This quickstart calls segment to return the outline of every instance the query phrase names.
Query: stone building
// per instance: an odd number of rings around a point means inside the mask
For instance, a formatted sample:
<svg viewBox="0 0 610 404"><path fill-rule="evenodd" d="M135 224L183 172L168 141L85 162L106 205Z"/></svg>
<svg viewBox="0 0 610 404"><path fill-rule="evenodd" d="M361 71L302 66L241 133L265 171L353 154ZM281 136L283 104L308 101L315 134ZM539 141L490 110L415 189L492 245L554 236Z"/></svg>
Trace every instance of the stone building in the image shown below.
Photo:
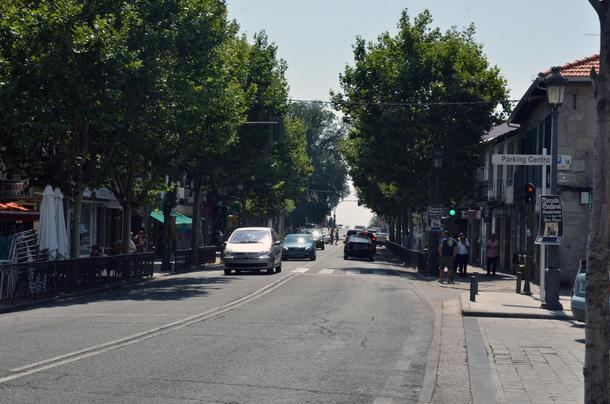
<svg viewBox="0 0 610 404"><path fill-rule="evenodd" d="M491 164L491 155L496 154L541 154L545 148L551 153L551 131L550 108L547 102L544 80L550 74L549 70L540 73L515 107L501 134L488 139L486 162L480 171L478 199L482 208L480 224L481 249L490 234L495 233L499 236L503 245L501 253L501 268L510 272L512 256L526 251L525 211L522 202L524 186L528 183L535 184L539 194L542 187L542 168L538 166L504 166ZM581 261L586 256L586 242L589 229L589 204L592 181L593 142L595 119L595 102L590 74L592 68L599 69L599 54L559 66L563 77L567 79L563 104L559 107L558 128L558 153L561 157L558 169L558 192L563 202L564 222L564 235L560 249L560 265L562 272L562 282L568 284L572 282ZM540 262L539 248L535 247L536 261ZM535 220L534 232L537 232L538 220ZM549 185L550 175L547 175L547 190ZM538 217L539 207L537 201L536 212Z"/></svg>

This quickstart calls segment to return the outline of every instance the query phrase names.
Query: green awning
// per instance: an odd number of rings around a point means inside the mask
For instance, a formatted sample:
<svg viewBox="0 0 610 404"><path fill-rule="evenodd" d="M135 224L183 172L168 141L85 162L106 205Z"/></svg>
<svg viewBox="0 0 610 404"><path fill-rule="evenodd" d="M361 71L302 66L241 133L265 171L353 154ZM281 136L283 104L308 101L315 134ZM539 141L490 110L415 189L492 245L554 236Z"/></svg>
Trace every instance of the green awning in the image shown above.
<svg viewBox="0 0 610 404"><path fill-rule="evenodd" d="M189 217L179 213L177 212L171 216L176 216L176 225L192 225L192 218ZM162 211L158 210L155 210L151 212L150 216L156 220L161 223L164 223L164 216Z"/></svg>

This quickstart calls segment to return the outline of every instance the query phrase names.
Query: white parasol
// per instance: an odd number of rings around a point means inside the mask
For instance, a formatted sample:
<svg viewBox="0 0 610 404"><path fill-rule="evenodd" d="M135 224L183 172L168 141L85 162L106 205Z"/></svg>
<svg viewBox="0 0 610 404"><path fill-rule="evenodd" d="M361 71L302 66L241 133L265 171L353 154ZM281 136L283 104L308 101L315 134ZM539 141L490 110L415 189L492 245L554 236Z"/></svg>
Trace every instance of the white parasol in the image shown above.
<svg viewBox="0 0 610 404"><path fill-rule="evenodd" d="M48 250L49 259L55 259L57 255L58 244L57 241L57 232L55 210L55 199L52 187L48 184L44 189L40 212L40 226L38 234L38 239L40 250Z"/></svg>
<svg viewBox="0 0 610 404"><path fill-rule="evenodd" d="M62 192L59 188L55 188L54 192L55 206L55 216L57 240L57 259L64 259L68 258L68 247L66 225L65 217L64 213L63 196Z"/></svg>

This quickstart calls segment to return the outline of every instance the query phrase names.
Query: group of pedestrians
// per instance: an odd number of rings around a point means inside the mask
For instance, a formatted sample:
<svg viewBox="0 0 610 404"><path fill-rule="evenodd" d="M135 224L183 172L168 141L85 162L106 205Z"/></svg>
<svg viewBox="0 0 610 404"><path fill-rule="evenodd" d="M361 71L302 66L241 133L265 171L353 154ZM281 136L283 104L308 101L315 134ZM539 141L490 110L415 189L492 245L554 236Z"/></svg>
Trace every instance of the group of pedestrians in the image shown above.
<svg viewBox="0 0 610 404"><path fill-rule="evenodd" d="M444 231L438 247L439 263L439 275L438 282L442 283L446 268L447 272L447 283L454 284L454 273L458 272L461 278L467 276L467 269L470 251L470 243L463 233L459 233L457 239L451 237L448 231ZM499 241L493 233L486 245L486 265L487 275L495 277L499 252Z"/></svg>

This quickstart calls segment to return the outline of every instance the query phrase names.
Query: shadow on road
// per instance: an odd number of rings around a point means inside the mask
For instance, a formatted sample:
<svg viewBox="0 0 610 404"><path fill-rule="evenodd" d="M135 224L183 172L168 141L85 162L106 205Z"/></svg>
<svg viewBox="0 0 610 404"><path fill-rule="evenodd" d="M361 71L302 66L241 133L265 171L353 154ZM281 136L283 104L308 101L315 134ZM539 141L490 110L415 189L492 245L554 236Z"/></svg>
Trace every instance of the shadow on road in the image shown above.
<svg viewBox="0 0 610 404"><path fill-rule="evenodd" d="M15 308L14 312L34 309L40 307L50 308L57 307L65 307L100 302L129 301L176 301L185 300L194 297L200 297L208 295L210 290L220 289L220 285L234 281L239 279L229 276L201 277L163 278L140 283L118 285L109 289L85 291L82 296L67 296L58 300L43 302L37 305L35 301L22 308Z"/></svg>

